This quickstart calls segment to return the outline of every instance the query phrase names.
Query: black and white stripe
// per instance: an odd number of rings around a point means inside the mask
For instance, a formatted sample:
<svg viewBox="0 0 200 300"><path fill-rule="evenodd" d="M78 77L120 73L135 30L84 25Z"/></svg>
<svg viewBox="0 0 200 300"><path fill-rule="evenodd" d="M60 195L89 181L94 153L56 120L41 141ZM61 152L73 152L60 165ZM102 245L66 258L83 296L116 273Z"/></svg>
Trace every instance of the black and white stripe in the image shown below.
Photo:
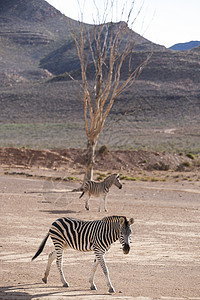
<svg viewBox="0 0 200 300"><path fill-rule="evenodd" d="M103 196L104 204L104 210L107 211L106 204L106 197L108 193L110 188L113 184L119 188L120 190L122 187L122 185L119 179L119 174L113 174L106 177L103 181L99 182L96 182L91 180L84 182L81 188L82 193L80 197L81 198L86 192L87 196L87 197L85 201L85 207L88 211L89 209L89 200L92 195L98 197L99 197L99 213L101 210L101 196Z"/></svg>
<svg viewBox="0 0 200 300"><path fill-rule="evenodd" d="M128 254L130 249L130 240L131 230L130 225L134 222L132 217L129 221L123 216L109 216L111 217L106 217L100 220L90 221L84 221L76 219L63 217L55 221L50 228L48 233L42 242L38 250L32 259L33 260L42 252L49 236L50 236L55 247L54 251L50 253L44 277L43 282L47 283L47 280L52 262L56 259L58 269L63 286L67 287L69 286L65 278L62 267L63 253L64 248L70 248L81 251L93 251L95 255L95 258L91 275L89 280L92 290L96 289L94 282L94 275L99 263L107 279L107 284L109 288L109 292L114 292L114 289L110 281L109 274L104 258L104 255L111 245L113 243L118 239L122 245L124 254Z"/></svg>

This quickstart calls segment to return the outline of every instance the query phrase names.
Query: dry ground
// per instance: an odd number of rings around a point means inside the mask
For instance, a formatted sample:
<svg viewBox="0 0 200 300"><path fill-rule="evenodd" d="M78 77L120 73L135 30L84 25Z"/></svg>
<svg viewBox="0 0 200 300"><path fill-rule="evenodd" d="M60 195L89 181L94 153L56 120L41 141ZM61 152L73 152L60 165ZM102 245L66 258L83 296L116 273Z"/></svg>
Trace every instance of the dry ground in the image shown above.
<svg viewBox="0 0 200 300"><path fill-rule="evenodd" d="M1 169L0 180L0 197L1 217L0 221L1 235L0 239L1 259L0 281L1 281L0 299L132 299L143 300L162 299L167 300L200 299L200 191L199 180L192 183L171 181L163 182L131 182L123 181L122 191L112 186L108 199L108 213L98 213L98 200L94 198L91 201L91 211L85 211L83 202L78 193L70 193L69 190L79 186L79 182L55 182L17 176L5 176ZM82 253L71 250L65 251L64 262L64 272L71 287L63 289L55 263L52 266L47 285L43 284L41 280L46 266L48 253L53 249L51 240L49 239L43 252L35 261L31 262L31 258L35 253L52 222L62 216L76 217L80 219L98 219L107 215L124 215L135 218L133 229L131 248L129 255L124 255L118 241L113 245L105 258L110 272L111 281L116 290L114 296L108 293L104 276L100 268L97 270L96 279L97 291L90 291L88 279L93 260L93 253ZM48 171L48 177L53 171Z"/></svg>

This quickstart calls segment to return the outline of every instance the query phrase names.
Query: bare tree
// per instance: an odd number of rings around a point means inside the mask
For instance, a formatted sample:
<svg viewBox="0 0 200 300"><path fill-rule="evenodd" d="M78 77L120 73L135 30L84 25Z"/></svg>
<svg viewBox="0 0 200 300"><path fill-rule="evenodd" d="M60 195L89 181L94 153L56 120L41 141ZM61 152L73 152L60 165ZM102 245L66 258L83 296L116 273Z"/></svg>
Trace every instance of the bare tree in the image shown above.
<svg viewBox="0 0 200 300"><path fill-rule="evenodd" d="M107 10L103 13L102 21L98 24L91 26L79 21L79 29L73 27L73 23L68 20L70 25L78 56L80 62L81 74L81 84L85 122L85 128L87 139L86 171L84 180L92 179L93 175L93 169L95 158L95 150L99 136L103 128L106 119L111 109L116 98L132 85L149 60L149 56L135 67L133 57L134 49L138 36L128 26L129 21L133 8L133 1L127 17L127 22L121 21L117 23L110 22L106 22ZM97 7L97 15L100 20L99 11ZM123 80L120 78L123 70ZM110 4L112 9L114 1ZM68 75L74 80L74 76ZM91 74L94 75L91 81ZM107 6L108 1L105 1Z"/></svg>

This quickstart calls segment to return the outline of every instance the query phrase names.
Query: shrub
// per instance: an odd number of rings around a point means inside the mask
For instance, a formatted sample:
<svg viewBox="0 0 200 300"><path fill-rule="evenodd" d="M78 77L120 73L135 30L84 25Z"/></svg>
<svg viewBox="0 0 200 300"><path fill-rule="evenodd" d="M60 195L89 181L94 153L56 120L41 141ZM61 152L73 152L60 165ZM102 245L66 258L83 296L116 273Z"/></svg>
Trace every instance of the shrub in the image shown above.
<svg viewBox="0 0 200 300"><path fill-rule="evenodd" d="M177 167L175 171L180 171L181 172L186 170L187 169L192 167L190 163L191 162L186 161L177 166Z"/></svg>
<svg viewBox="0 0 200 300"><path fill-rule="evenodd" d="M164 171L168 171L170 167L168 166L170 165L163 163L165 162L159 161L161 162L158 162L152 165L149 165L147 168L147 170L157 170Z"/></svg>
<svg viewBox="0 0 200 300"><path fill-rule="evenodd" d="M102 145L99 149L99 151L98 149L99 154L105 154L109 152L109 150L107 146L106 145Z"/></svg>
<svg viewBox="0 0 200 300"><path fill-rule="evenodd" d="M195 160L195 156L191 153L187 153L186 156L191 159L194 160Z"/></svg>
<svg viewBox="0 0 200 300"><path fill-rule="evenodd" d="M97 181L101 181L105 179L104 178L108 175L104 173L98 173L98 175L96 179Z"/></svg>
<svg viewBox="0 0 200 300"><path fill-rule="evenodd" d="M197 160L195 163L196 168L197 167L200 167L200 160Z"/></svg>

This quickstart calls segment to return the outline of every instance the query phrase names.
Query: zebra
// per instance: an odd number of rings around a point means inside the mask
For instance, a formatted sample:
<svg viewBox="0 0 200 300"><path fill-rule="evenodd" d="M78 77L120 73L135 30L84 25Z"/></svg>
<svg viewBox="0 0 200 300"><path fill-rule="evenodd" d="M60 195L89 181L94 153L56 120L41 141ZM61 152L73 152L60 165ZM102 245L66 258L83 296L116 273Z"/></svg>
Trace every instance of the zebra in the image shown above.
<svg viewBox="0 0 200 300"><path fill-rule="evenodd" d="M64 287L68 287L69 285L66 280L62 269L63 257L63 249L70 248L81 251L93 251L95 255L94 262L89 280L91 290L97 290L96 286L94 282L94 276L99 263L105 275L110 294L115 291L111 283L107 266L104 259L104 255L115 241L119 240L122 245L123 251L124 254L128 254L130 250L131 225L134 223L133 217L128 220L125 216L108 216L100 220L88 221L79 220L74 218L64 217L60 218L53 222L47 234L43 240L38 250L31 260L33 260L42 252L49 236L50 236L54 244L55 250L49 254L48 262L44 276L42 279L44 283L47 283L47 278L49 274L52 262L56 259L57 266L60 274L61 281Z"/></svg>
<svg viewBox="0 0 200 300"><path fill-rule="evenodd" d="M107 211L106 204L106 197L108 193L110 188L113 184L117 186L120 190L122 187L122 185L119 179L119 174L114 174L107 176L102 182L96 182L91 180L84 182L80 190L82 193L79 198L81 198L86 192L88 195L85 201L85 206L86 210L89 210L89 200L92 194L93 195L99 198L99 207L98 211L101 212L101 195L103 195L104 205L104 209L105 213Z"/></svg>

